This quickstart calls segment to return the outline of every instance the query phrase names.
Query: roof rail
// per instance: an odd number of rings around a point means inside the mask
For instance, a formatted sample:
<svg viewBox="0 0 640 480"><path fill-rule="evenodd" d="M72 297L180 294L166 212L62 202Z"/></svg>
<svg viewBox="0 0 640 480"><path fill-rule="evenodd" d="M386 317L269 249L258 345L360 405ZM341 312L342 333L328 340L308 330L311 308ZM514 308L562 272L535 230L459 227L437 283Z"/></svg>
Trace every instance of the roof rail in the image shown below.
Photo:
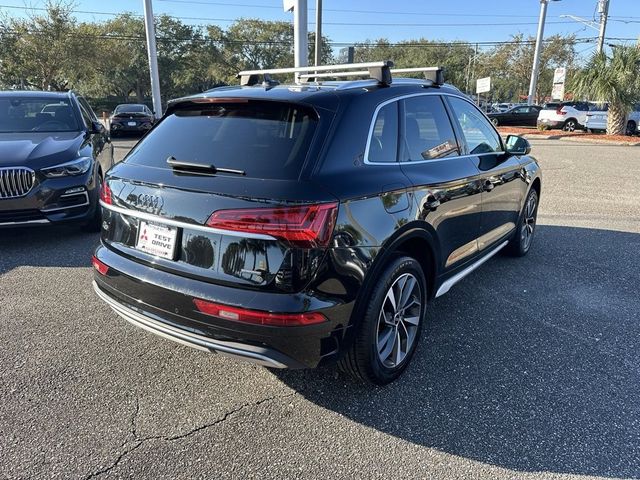
<svg viewBox="0 0 640 480"><path fill-rule="evenodd" d="M392 74L413 73L422 72L426 80L430 80L435 85L444 85L444 69L440 67L427 67L392 69L393 61L387 60L386 61L361 63L314 66L287 68L242 71L238 73L241 86L251 86L260 84L267 85L275 83L271 75L292 73L296 74L297 82L303 83L308 81L326 78L336 78L358 76L367 76L376 80L381 84L388 85L392 83Z"/></svg>
<svg viewBox="0 0 640 480"><path fill-rule="evenodd" d="M384 85L389 85L392 81L390 67L394 66L392 61L387 60L376 62L330 65L272 69L242 71L237 74L240 79L241 86L250 86L259 84L270 80L270 75L291 73L298 74L299 82L306 82L314 78L330 78L368 75Z"/></svg>

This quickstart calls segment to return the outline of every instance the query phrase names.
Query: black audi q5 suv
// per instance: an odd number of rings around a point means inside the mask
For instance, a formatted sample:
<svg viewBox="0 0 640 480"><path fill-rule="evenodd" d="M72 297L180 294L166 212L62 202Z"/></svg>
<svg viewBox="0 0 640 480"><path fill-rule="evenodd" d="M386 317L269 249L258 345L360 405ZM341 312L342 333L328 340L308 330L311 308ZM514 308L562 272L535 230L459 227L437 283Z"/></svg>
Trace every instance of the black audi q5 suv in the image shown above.
<svg viewBox="0 0 640 480"><path fill-rule="evenodd" d="M319 81L327 75L302 74L300 83L279 86L268 74L290 73L292 69L242 73L242 86L221 88L170 102L164 117L105 178L101 195L103 214L101 243L93 256L95 292L120 315L133 324L183 344L277 368L306 368L337 360L343 369L367 383L386 384L400 375L411 360L428 314L427 304L501 250L520 257L531 248L541 187L540 170L525 139L509 136L504 142L487 117L460 91L441 82L441 70L426 69L431 79L392 79L391 62L364 64L374 78L354 81Z"/></svg>

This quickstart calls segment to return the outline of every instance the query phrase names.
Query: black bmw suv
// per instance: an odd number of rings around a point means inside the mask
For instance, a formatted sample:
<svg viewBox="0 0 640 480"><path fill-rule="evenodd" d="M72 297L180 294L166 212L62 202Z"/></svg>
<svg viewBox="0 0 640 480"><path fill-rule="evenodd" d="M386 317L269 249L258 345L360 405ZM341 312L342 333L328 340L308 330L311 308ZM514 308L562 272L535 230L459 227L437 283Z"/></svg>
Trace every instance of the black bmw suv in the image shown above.
<svg viewBox="0 0 640 480"><path fill-rule="evenodd" d="M8 91L0 93L0 227L7 227L73 222L83 224L88 230L99 231L101 223L98 198L103 175L113 164L113 150L108 133L84 98L71 92Z"/></svg>
<svg viewBox="0 0 640 480"><path fill-rule="evenodd" d="M95 292L127 321L160 335L200 349L241 358L274 368L314 367L337 359L343 369L366 382L386 384L401 374L411 359L428 313L426 305L502 249L518 257L526 254L532 244L541 185L540 170L525 139L511 136L504 142L487 118L461 91L442 83L440 70L431 80L393 79L389 61L364 65L374 79L319 82L329 73L300 75L302 83L278 86L268 74L290 73L292 69L242 73L242 86L221 88L171 102L163 118L106 177L101 197L104 218L101 243L93 256Z"/></svg>

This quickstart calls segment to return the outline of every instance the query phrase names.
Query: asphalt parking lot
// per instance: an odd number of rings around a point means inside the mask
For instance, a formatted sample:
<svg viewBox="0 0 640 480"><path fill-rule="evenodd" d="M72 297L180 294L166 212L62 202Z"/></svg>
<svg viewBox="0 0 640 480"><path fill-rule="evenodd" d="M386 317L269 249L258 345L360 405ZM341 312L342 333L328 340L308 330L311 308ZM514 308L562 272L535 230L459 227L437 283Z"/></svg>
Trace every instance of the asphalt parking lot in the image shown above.
<svg viewBox="0 0 640 480"><path fill-rule="evenodd" d="M176 345L130 326L97 299L91 288L90 254L99 237L68 228L0 231L0 449L0 478L374 478L521 479L640 478L640 181L640 148L537 140L532 150L545 170L537 236L530 256L519 260L498 256L431 305L427 324L414 362L400 381L385 388L367 389L329 368L313 371L271 371ZM119 140L116 151L121 157L133 142Z"/></svg>

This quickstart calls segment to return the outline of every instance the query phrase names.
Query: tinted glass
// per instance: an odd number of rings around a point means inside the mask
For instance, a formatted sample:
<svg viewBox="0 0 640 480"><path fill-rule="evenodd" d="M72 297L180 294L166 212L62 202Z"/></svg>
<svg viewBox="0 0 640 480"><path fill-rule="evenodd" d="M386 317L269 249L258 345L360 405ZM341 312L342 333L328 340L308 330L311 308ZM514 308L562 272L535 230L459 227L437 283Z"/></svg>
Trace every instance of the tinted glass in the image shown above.
<svg viewBox="0 0 640 480"><path fill-rule="evenodd" d="M372 162L382 162L389 163L397 161L398 118L398 106L397 102L393 102L386 105L380 109L376 118L371 138L369 144L368 160Z"/></svg>
<svg viewBox="0 0 640 480"><path fill-rule="evenodd" d="M171 168L167 163L167 157L173 157L180 161L246 171L246 176L275 179L293 179L298 177L310 146L317 122L315 112L292 104L269 102L251 101L246 103L222 104L202 104L179 110L168 116L135 147L126 159L128 163L164 168Z"/></svg>
<svg viewBox="0 0 640 480"><path fill-rule="evenodd" d="M454 111L455 116L461 128L466 141L469 154L475 154L488 153L502 151L500 138L489 122L479 110L473 105L468 102L456 97L450 97L449 100Z"/></svg>
<svg viewBox="0 0 640 480"><path fill-rule="evenodd" d="M80 129L69 99L55 100L48 98L26 97L12 97L0 98L0 132L53 132L76 131Z"/></svg>
<svg viewBox="0 0 640 480"><path fill-rule="evenodd" d="M132 105L118 105L115 110L114 113L118 114L119 113L146 113L146 109L144 105L130 104Z"/></svg>
<svg viewBox="0 0 640 480"><path fill-rule="evenodd" d="M448 116L440 96L429 95L409 98L404 101L404 131L402 137L404 141L403 160L418 161L440 158L459 154L457 142Z"/></svg>
<svg viewBox="0 0 640 480"><path fill-rule="evenodd" d="M94 111L85 99L81 97L78 97L78 100L81 106L86 112L93 121L97 121L97 118Z"/></svg>
<svg viewBox="0 0 640 480"><path fill-rule="evenodd" d="M560 103L548 103L544 105L543 110L556 110L560 105Z"/></svg>

